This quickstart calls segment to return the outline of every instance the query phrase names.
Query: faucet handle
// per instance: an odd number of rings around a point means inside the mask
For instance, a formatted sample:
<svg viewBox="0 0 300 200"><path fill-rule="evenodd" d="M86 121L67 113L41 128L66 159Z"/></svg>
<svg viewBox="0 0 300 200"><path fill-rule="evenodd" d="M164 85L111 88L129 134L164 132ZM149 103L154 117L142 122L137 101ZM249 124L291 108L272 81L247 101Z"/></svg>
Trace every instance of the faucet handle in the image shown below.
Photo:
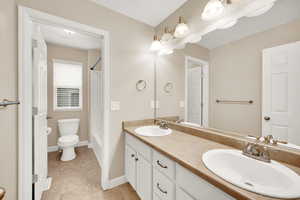
<svg viewBox="0 0 300 200"><path fill-rule="evenodd" d="M159 128L164 129L168 129L168 125L167 121L163 120L161 120L157 123L159 123Z"/></svg>

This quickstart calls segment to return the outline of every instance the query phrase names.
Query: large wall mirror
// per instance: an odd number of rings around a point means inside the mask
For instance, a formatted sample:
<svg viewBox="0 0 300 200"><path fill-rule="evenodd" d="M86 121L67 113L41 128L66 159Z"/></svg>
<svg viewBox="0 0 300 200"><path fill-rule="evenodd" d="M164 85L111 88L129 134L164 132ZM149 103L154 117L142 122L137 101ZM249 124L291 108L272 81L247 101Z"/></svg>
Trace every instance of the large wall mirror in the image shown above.
<svg viewBox="0 0 300 200"><path fill-rule="evenodd" d="M261 15L249 18L245 17L240 18L236 24L230 28L216 30L204 35L198 43L188 44L182 49L175 49L173 54L158 56L156 62L157 71L156 75L157 85L156 91L157 101L156 117L163 117L178 116L182 124L189 126L216 129L245 136L253 136L257 137L271 134L279 140L288 142L290 146L295 147L300 146L300 11L300 0L278 0L269 11ZM166 93L166 85L171 83L173 87L169 87ZM168 26L167 22L160 27Z"/></svg>

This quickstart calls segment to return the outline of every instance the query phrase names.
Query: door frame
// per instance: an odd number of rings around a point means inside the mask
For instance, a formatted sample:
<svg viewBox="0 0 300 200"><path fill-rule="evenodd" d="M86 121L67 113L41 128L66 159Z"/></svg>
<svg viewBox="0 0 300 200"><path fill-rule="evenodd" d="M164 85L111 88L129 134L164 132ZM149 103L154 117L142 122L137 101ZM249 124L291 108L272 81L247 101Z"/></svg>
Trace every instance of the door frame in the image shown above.
<svg viewBox="0 0 300 200"><path fill-rule="evenodd" d="M203 83L204 85L203 90L204 88L203 96L204 102L205 102L203 106L203 125L204 127L208 127L209 123L209 111L208 113L209 105L209 64L207 61L201 60L201 59L189 56L185 56L185 101L185 107L184 118L186 121L188 113L187 109L188 105L187 99L188 97L188 65L189 61L192 61L197 62L203 65L203 71L206 77L206 78Z"/></svg>
<svg viewBox="0 0 300 200"><path fill-rule="evenodd" d="M109 189L110 185L109 174L109 164L110 156L108 142L109 144L110 118L110 33L107 31L62 18L22 6L18 6L18 88L18 92L20 104L18 112L18 192L18 200L32 200L32 178L33 166L32 162L33 157L32 155L33 151L32 146L33 143L32 138L32 64L32 55L31 51L32 47L31 41L32 35L32 21L64 27L90 34L95 34L104 36L104 63L103 68L104 74L104 85L103 89L104 99L104 127L103 150L102 154L103 162L101 176L101 184L104 189Z"/></svg>

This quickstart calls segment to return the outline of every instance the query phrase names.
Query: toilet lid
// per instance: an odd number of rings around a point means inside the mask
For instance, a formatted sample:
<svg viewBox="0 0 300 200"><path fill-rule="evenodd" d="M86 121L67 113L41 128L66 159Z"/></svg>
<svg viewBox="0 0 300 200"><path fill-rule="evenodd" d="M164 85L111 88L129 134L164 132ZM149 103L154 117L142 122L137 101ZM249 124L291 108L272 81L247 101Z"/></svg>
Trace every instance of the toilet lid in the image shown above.
<svg viewBox="0 0 300 200"><path fill-rule="evenodd" d="M59 138L58 143L61 145L74 145L78 143L79 142L79 138L78 135L71 135L67 136L63 136Z"/></svg>

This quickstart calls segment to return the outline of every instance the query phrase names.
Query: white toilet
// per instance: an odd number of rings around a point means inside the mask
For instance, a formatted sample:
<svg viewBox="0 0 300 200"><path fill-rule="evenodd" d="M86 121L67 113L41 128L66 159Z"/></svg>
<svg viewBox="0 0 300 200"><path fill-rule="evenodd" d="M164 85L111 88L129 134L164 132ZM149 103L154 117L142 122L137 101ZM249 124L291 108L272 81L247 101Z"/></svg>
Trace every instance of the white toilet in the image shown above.
<svg viewBox="0 0 300 200"><path fill-rule="evenodd" d="M75 159L76 156L75 151L75 147L79 142L79 138L77 134L79 127L80 119L64 119L62 120L58 120L58 124L60 135L59 139L58 140L58 146L62 149L62 153L61 160L64 161L69 161Z"/></svg>

